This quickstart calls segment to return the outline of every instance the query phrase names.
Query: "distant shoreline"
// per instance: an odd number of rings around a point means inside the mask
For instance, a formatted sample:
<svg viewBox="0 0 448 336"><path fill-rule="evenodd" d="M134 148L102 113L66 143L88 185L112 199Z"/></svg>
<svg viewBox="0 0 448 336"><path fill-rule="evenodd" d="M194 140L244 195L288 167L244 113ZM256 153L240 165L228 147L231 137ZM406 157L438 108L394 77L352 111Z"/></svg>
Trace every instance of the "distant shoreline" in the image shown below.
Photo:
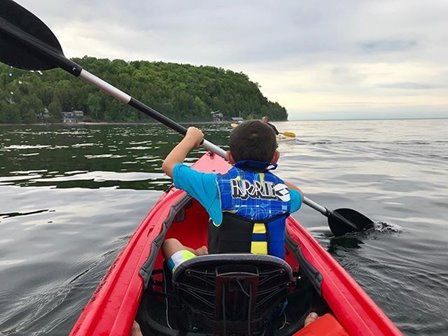
<svg viewBox="0 0 448 336"><path fill-rule="evenodd" d="M46 123L18 124L0 123L0 126L35 126L33 125L48 126L56 125L65 126L72 126L95 125L146 125L163 124L159 122L156 121L152 122L88 122L66 123L61 122L57 123ZM230 126L231 121L218 122L206 121L207 122L201 121L191 121L187 122L179 122L179 124L215 124L222 125L229 124Z"/></svg>
<svg viewBox="0 0 448 336"><path fill-rule="evenodd" d="M161 124L160 122L155 121L151 122L89 122L67 123L42 123L22 124L18 124L0 123L0 126L50 126L54 125L65 126L69 126L100 125L148 125ZM417 120L448 120L448 117L428 117L424 118L420 117L420 118L365 118L355 119L351 118L345 119L297 119L278 121L272 121L273 123L296 122L308 122L331 121L394 121ZM186 121L177 123L182 124L207 125L230 125L233 121L222 121L218 122L208 121Z"/></svg>

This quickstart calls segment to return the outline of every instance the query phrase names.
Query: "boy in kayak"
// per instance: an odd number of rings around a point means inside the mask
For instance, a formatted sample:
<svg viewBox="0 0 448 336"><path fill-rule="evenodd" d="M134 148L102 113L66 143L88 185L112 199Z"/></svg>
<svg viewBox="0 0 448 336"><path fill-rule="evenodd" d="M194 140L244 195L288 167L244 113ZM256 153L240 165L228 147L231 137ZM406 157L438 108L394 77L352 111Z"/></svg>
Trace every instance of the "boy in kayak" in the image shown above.
<svg viewBox="0 0 448 336"><path fill-rule="evenodd" d="M203 173L182 164L189 152L200 145L203 139L202 131L191 126L182 140L168 155L163 163L162 168L166 174L173 178L174 186L184 190L201 203L211 217L208 249L204 246L196 250L186 247L175 238L166 239L162 247L169 267L173 272L179 264L198 255L210 253L244 253L269 254L284 259L285 231L285 221L287 216L301 207L302 194L299 188L282 180L269 171L275 169L279 156L275 134L270 126L260 121L248 121L239 125L230 133L230 149L225 158L234 166L225 174Z"/></svg>
<svg viewBox="0 0 448 336"><path fill-rule="evenodd" d="M285 231L285 221L287 216L300 208L303 195L299 188L282 180L269 171L275 168L280 155L277 149L276 134L270 126L260 121L246 121L234 128L230 136L230 149L225 158L234 166L225 174L203 173L193 169L182 163L193 148L198 148L203 140L203 132L197 128L191 126L182 140L166 157L162 166L163 171L172 178L175 186L185 191L201 203L211 217L209 228L209 246L195 249L185 246L175 238L166 239L162 247L168 266L172 272L183 262L196 256L211 253L246 253L270 254L284 259ZM238 228L226 230L233 223L250 229L250 235L238 233ZM318 318L316 313L310 312L304 322L305 327ZM134 322L131 336L142 336L138 323Z"/></svg>

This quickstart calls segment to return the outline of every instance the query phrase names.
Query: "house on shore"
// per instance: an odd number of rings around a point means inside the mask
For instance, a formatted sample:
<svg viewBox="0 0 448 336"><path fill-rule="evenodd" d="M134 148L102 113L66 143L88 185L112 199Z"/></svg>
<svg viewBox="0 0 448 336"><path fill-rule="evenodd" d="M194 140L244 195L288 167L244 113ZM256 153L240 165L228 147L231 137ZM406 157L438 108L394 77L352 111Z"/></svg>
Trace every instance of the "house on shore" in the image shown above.
<svg viewBox="0 0 448 336"><path fill-rule="evenodd" d="M218 110L219 111L213 111L211 112L213 121L216 122L222 122L224 117L222 113Z"/></svg>
<svg viewBox="0 0 448 336"><path fill-rule="evenodd" d="M61 112L63 119L63 123L70 124L77 123L83 120L84 116L84 112L79 110L73 110L75 111L65 112Z"/></svg>
<svg viewBox="0 0 448 336"><path fill-rule="evenodd" d="M232 122L237 123L238 123L238 124L243 122L245 120L241 117L232 117L231 120L232 118Z"/></svg>

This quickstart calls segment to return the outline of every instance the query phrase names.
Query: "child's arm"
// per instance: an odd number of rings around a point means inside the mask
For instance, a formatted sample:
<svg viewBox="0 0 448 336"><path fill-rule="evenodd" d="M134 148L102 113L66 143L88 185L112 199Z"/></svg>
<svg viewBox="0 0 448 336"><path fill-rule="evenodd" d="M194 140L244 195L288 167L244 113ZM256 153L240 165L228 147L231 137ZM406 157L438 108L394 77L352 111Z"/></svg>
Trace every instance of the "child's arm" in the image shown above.
<svg viewBox="0 0 448 336"><path fill-rule="evenodd" d="M289 182L285 181L284 182L285 184L288 188L297 190L301 195L301 196L303 200L303 195L304 197L303 193L300 188L293 184Z"/></svg>
<svg viewBox="0 0 448 336"><path fill-rule="evenodd" d="M162 169L168 176L172 177L173 169L177 163L182 163L193 148L199 147L203 139L203 133L200 129L193 127L189 127L185 136L178 145L175 146L165 159L162 165Z"/></svg>

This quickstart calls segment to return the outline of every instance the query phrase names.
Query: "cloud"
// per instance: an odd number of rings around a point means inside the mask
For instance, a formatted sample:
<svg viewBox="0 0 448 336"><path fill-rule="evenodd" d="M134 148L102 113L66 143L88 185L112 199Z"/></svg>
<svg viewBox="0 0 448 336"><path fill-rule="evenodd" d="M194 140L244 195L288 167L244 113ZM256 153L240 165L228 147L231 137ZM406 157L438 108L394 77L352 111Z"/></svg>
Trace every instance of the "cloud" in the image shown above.
<svg viewBox="0 0 448 336"><path fill-rule="evenodd" d="M375 41L360 43L361 49L366 52L397 52L406 51L417 47L417 41L413 40L381 40L379 41Z"/></svg>
<svg viewBox="0 0 448 336"><path fill-rule="evenodd" d="M402 89L405 90L422 90L443 89L448 88L448 85L440 85L428 83L408 82L395 82L397 83L392 83L379 85L380 88Z"/></svg>
<svg viewBox="0 0 448 336"><path fill-rule="evenodd" d="M337 109L342 103L349 107L364 102L366 109L378 102L388 102L391 109L398 103L413 107L409 92L419 92L419 101L414 103L421 107L426 103L429 110L433 101L448 109L447 65L448 53L448 19L448 0L396 0L382 1L356 0L326 1L224 0L163 1L119 0L100 1L80 0L16 0L48 24L60 41L67 57L81 57L85 55L99 57L172 62L214 66L245 72L253 82L258 82L264 95L286 107L291 117L298 116L304 110Z"/></svg>

